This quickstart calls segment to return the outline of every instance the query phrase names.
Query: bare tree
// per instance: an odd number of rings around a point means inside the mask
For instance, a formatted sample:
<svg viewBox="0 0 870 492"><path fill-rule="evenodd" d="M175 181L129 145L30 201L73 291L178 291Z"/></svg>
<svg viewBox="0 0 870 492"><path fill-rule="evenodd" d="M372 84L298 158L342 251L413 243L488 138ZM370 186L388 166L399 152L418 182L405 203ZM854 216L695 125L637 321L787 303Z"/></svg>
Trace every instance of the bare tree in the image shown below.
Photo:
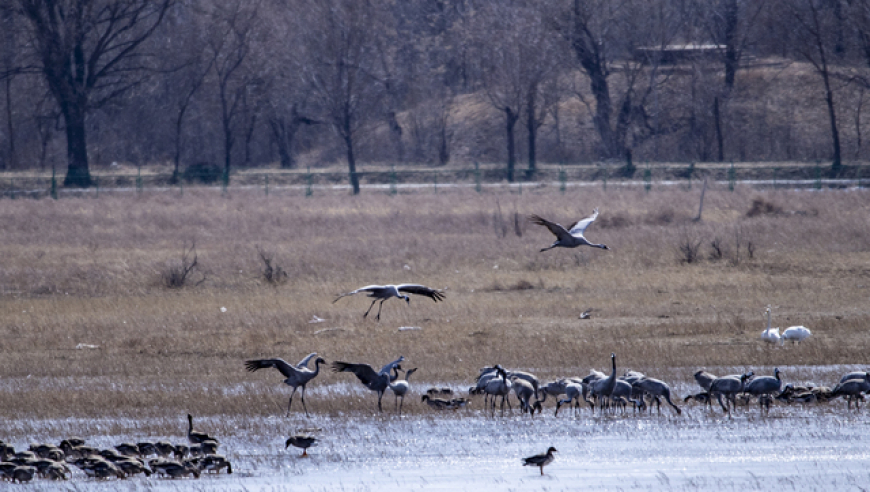
<svg viewBox="0 0 870 492"><path fill-rule="evenodd" d="M568 14L569 24L561 26L562 32L566 35L581 72L587 77L594 104L585 100L581 92L576 93L591 111L594 105L593 122L601 141L600 155L604 158L621 158L626 161L626 172L633 173L632 148L636 143L661 133L666 126L651 121L648 105L651 97L656 98L659 90L670 78L659 71L661 59L654 47L667 47L681 31L685 12L668 7L668 2L661 0L652 2L640 0L621 2L573 0ZM635 48L645 47L644 56L636 57ZM615 85L610 82L614 73L619 75L620 83ZM614 87L618 88L620 96L615 103L612 95Z"/></svg>
<svg viewBox="0 0 870 492"><path fill-rule="evenodd" d="M230 171L238 124L237 120L244 109L245 97L254 77L245 64L251 53L255 27L258 20L258 2L246 2L242 0L215 1L210 14L212 21L207 50L213 61L214 81L216 86L220 111L224 157L224 175L228 176Z"/></svg>
<svg viewBox="0 0 870 492"><path fill-rule="evenodd" d="M482 68L482 82L487 97L491 105L504 115L507 153L506 178L511 183L515 178L515 165L517 158L515 128L521 117L525 114L528 132L529 177L535 172L537 132L552 101L542 98L544 83L554 74L555 66L553 33L545 24L547 20L539 6L518 1L486 3L481 6L471 27L474 37L474 44L479 64Z"/></svg>
<svg viewBox="0 0 870 492"><path fill-rule="evenodd" d="M795 47L796 51L813 66L816 72L822 79L827 107L832 141L832 159L831 174L837 176L842 168L840 138L836 116L833 86L831 82L832 74L828 59L836 42L836 34L835 30L833 2L826 0L801 0L799 1L783 1L783 6L795 21L795 28L800 30L803 35L798 37L806 41Z"/></svg>
<svg viewBox="0 0 870 492"><path fill-rule="evenodd" d="M40 70L64 117L67 138L68 168L63 185L87 187L91 185L87 148L86 117L89 112L118 97L143 80L147 59L141 45L157 30L173 0L17 0L19 10L29 23L32 48L36 50Z"/></svg>
<svg viewBox="0 0 870 492"><path fill-rule="evenodd" d="M306 79L311 84L313 99L322 112L322 120L329 123L344 144L353 195L359 193L359 179L357 175L355 149L356 139L371 121L371 115L376 113L384 92L381 82L384 78L380 72L380 65L369 28L373 23L372 16L377 14L371 2L362 2L354 0L325 0L307 4L306 12L311 16L299 18L303 24L306 52L310 57L305 65Z"/></svg>

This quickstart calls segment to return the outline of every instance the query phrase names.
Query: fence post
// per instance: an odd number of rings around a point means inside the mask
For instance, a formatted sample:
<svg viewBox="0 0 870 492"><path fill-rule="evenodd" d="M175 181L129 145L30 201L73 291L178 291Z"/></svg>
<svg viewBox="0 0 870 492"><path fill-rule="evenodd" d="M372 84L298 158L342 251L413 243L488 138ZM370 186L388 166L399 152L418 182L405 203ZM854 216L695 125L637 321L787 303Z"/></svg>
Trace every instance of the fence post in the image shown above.
<svg viewBox="0 0 870 492"><path fill-rule="evenodd" d="M688 191L692 189L692 177L695 170L695 163L691 161L687 170L688 187Z"/></svg>
<svg viewBox="0 0 870 492"><path fill-rule="evenodd" d="M397 175L395 169L395 165L391 165L390 180L390 195L397 195Z"/></svg>
<svg viewBox="0 0 870 492"><path fill-rule="evenodd" d="M305 196L308 197L312 196L313 192L312 187L312 177L310 169L310 165L307 168L306 180L307 178L307 186Z"/></svg>
<svg viewBox="0 0 870 492"><path fill-rule="evenodd" d="M647 161L643 176L644 182L644 188L647 193L651 190L651 170L649 164L649 162Z"/></svg>
<svg viewBox="0 0 870 492"><path fill-rule="evenodd" d="M736 172L733 161L732 160L728 173L729 191L733 192L735 188Z"/></svg>
<svg viewBox="0 0 870 492"><path fill-rule="evenodd" d="M184 183L184 179L179 179L179 183L180 197L183 197L184 192L184 188L183 183Z"/></svg>
<svg viewBox="0 0 870 492"><path fill-rule="evenodd" d="M99 190L100 192L99 183L99 178L95 176L93 177L93 181L95 188L95 197L98 198L99 198Z"/></svg>
<svg viewBox="0 0 870 492"><path fill-rule="evenodd" d="M141 174L141 164L136 167L138 168L137 173L136 184L137 192L140 196L143 190L143 186Z"/></svg>
<svg viewBox="0 0 870 492"><path fill-rule="evenodd" d="M54 167L52 169L52 175L50 185L50 194L51 198L58 200L57 186L56 171Z"/></svg>
<svg viewBox="0 0 870 492"><path fill-rule="evenodd" d="M815 173L816 177L814 187L815 189L819 190L822 188L821 179L821 172L820 161L817 160L816 163L815 169Z"/></svg>
<svg viewBox="0 0 870 492"><path fill-rule="evenodd" d="M567 175L562 165L560 164L559 172L560 190L561 194L565 194L566 190Z"/></svg>
<svg viewBox="0 0 870 492"><path fill-rule="evenodd" d="M433 189L435 194L439 193L438 192L437 187L437 172L434 172L433 175Z"/></svg>
<svg viewBox="0 0 870 492"><path fill-rule="evenodd" d="M266 175L264 177L264 186L265 196L267 196L268 198L269 192L269 177L270 176Z"/></svg>
<svg viewBox="0 0 870 492"><path fill-rule="evenodd" d="M475 188L478 193L482 192L481 191L481 180L479 164L476 160L475 162Z"/></svg>
<svg viewBox="0 0 870 492"><path fill-rule="evenodd" d="M223 172L222 175L222 194L226 194L229 183L229 169L225 167Z"/></svg>

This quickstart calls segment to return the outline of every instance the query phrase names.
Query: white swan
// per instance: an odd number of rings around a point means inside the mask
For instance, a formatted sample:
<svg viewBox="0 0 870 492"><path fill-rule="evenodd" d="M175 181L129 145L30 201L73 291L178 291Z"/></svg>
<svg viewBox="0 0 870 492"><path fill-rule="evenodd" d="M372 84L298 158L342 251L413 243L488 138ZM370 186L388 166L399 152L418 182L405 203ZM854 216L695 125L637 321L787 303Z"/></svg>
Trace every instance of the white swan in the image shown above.
<svg viewBox="0 0 870 492"><path fill-rule="evenodd" d="M767 329L762 332L761 336L762 340L767 342L774 343L778 342L782 343L781 337L779 332L779 328L771 328L771 309L769 305L766 309L767 319Z"/></svg>
<svg viewBox="0 0 870 492"><path fill-rule="evenodd" d="M784 330L780 339L781 346L787 340L795 342L799 342L811 336L811 331L807 327L803 326L793 326Z"/></svg>

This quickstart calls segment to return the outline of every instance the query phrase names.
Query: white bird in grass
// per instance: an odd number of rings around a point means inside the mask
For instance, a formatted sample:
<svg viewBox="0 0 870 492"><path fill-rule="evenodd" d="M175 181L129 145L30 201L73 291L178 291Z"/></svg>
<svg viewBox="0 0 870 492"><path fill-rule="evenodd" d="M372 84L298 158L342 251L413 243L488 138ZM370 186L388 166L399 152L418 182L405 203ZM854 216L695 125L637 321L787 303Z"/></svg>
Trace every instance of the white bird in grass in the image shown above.
<svg viewBox="0 0 870 492"><path fill-rule="evenodd" d="M405 299L409 305L411 299L404 293L426 296L437 302L444 299L444 292L418 284L401 284L399 285L369 285L350 292L339 295L333 302L337 302L341 298L363 292L368 293L368 297L374 298L371 305L365 313L364 318L367 316L375 303L380 300L379 310L375 319L380 320L380 314L383 302L388 299L393 297Z"/></svg>
<svg viewBox="0 0 870 492"><path fill-rule="evenodd" d="M566 230L564 227L557 223L549 221L537 215L530 215L529 220L536 224L546 226L558 239L550 246L539 251L543 252L556 247L574 248L580 246L589 246L609 250L610 248L603 244L596 244L587 240L584 235L585 230L595 221L599 213L598 208L595 208L592 215L577 222Z"/></svg>
<svg viewBox="0 0 870 492"><path fill-rule="evenodd" d="M762 332L761 336L762 340L772 343L781 342L781 338L779 332L779 328L771 328L771 309L769 305L766 309L767 321L767 329Z"/></svg>
<svg viewBox="0 0 870 492"><path fill-rule="evenodd" d="M795 342L800 342L805 339L811 336L811 331L807 327L803 326L793 326L784 330L781 336L780 341L781 346L787 340Z"/></svg>

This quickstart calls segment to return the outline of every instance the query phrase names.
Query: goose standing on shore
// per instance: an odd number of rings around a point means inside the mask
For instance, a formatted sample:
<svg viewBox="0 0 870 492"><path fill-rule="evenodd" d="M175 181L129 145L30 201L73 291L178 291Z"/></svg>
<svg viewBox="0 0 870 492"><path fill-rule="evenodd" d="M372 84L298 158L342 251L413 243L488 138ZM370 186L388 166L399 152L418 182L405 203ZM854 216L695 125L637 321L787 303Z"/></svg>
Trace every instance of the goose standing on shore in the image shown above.
<svg viewBox="0 0 870 492"><path fill-rule="evenodd" d="M304 398L305 385L319 374L320 364L324 364L325 360L319 356L315 361L315 370L310 370L307 366L308 360L316 354L311 354L298 364L294 366L279 358L270 359L250 360L245 363L246 369L251 372L256 371L260 369L274 367L285 376L284 383L294 388L289 398L287 414L289 416L292 404L292 399L298 387L302 387L301 396L302 404L307 417L308 413Z"/></svg>
<svg viewBox="0 0 870 492"><path fill-rule="evenodd" d="M308 457L307 452L308 448L317 444L317 438L307 434L297 434L288 438L285 443L285 449L292 445L292 446L303 449L303 453L300 457Z"/></svg>
<svg viewBox="0 0 870 492"><path fill-rule="evenodd" d="M533 223L547 227L551 233L555 235L557 239L551 246L541 249L541 252L549 250L557 247L572 248L580 246L589 246L609 250L606 245L593 243L587 240L584 235L585 230L597 219L599 213L597 208L595 208L592 215L579 221L574 224L567 230L559 224L545 219L537 215L532 215L528 218Z"/></svg>
<svg viewBox="0 0 870 492"><path fill-rule="evenodd" d="M543 467L553 462L554 458L553 453L558 451L552 446L544 453L525 458L523 458L523 466L539 466L541 475L543 475Z"/></svg>
<svg viewBox="0 0 870 492"><path fill-rule="evenodd" d="M382 305L385 300L393 297L403 299L409 304L411 299L407 294L412 294L425 296L430 298L436 302L444 300L444 294L441 290L434 289L418 284L402 284L398 285L369 285L347 293L341 294L332 302L336 302L341 298L363 292L367 293L369 297L374 298L370 306L363 316L365 319L376 302L380 300L379 309L376 318L379 322Z"/></svg>

